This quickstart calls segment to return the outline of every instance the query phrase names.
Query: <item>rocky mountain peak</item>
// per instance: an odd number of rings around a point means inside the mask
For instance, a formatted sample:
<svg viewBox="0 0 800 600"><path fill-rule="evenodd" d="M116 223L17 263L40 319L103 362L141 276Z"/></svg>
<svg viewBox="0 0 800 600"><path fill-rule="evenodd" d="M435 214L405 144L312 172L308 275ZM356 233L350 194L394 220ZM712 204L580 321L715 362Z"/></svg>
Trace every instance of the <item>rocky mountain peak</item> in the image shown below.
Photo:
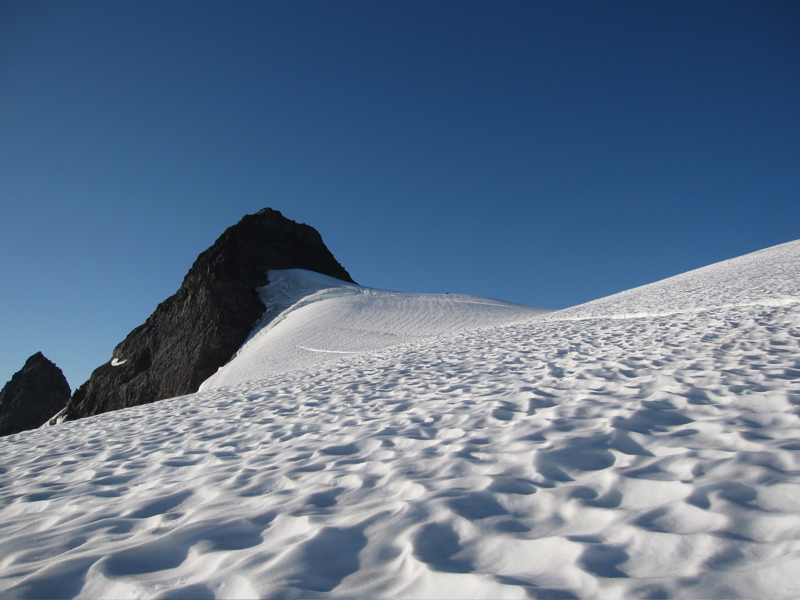
<svg viewBox="0 0 800 600"><path fill-rule="evenodd" d="M22 369L16 373L0 392L0 435L7 435L41 426L56 413L64 408L70 396L70 388L61 370L41 353L37 352L27 359Z"/></svg>
<svg viewBox="0 0 800 600"><path fill-rule="evenodd" d="M199 255L177 292L160 304L146 322L133 330L114 350L112 360L94 371L89 380L76 391L65 410L65 418L69 420L195 392L201 383L229 360L242 344L266 309L256 289L267 284L267 271L271 269L303 268L350 282L352 278L327 249L319 233L312 227L292 221L274 209L266 208L255 214L247 215L223 233L212 246Z"/></svg>

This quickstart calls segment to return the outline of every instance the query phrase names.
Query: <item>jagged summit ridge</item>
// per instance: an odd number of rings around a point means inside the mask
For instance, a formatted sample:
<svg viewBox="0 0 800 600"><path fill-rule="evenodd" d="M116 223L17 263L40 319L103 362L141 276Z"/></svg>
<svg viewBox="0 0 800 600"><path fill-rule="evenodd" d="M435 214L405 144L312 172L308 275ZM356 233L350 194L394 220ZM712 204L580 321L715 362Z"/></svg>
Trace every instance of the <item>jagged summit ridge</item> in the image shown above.
<svg viewBox="0 0 800 600"><path fill-rule="evenodd" d="M273 269L303 268L350 282L352 278L327 249L319 233L311 226L294 222L273 209L266 208L253 215L246 215L240 222L226 230L212 246L199 255L176 293L160 304L146 322L133 330L114 350L112 361L95 370L88 381L78 389L68 404L64 417L69 420L194 392L200 384L230 359L244 341L266 309L256 290L267 284L267 271Z"/></svg>

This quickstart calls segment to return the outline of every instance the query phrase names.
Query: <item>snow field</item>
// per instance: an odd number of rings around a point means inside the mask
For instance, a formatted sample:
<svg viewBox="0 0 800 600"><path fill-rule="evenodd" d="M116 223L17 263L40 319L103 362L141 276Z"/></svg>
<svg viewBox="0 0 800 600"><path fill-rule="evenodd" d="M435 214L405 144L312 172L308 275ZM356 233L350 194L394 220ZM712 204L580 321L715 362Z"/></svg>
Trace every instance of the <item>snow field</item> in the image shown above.
<svg viewBox="0 0 800 600"><path fill-rule="evenodd" d="M553 317L558 319L617 318L664 316L682 313L697 313L713 308L729 308L749 306L784 306L799 302L798 264L800 260L800 243L790 242L717 263L590 302L553 313Z"/></svg>
<svg viewBox="0 0 800 600"><path fill-rule="evenodd" d="M665 281L632 291L624 303L617 297L511 324L472 329L361 352L187 396L0 439L0 597L295 598L304 597L485 598L792 598L800 593L800 441L797 437L800 383L800 246L795 242L695 273L689 300ZM653 294L673 299L659 304ZM753 287L747 273L759 273Z"/></svg>
<svg viewBox="0 0 800 600"><path fill-rule="evenodd" d="M472 329L516 322L551 311L466 295L398 293L356 286L327 276L299 269L269 271L270 283L259 291L266 305L278 307L267 313L233 360L202 384L201 390L208 390L246 381L260 379L290 370L306 369L348 354L372 353L380 349Z"/></svg>

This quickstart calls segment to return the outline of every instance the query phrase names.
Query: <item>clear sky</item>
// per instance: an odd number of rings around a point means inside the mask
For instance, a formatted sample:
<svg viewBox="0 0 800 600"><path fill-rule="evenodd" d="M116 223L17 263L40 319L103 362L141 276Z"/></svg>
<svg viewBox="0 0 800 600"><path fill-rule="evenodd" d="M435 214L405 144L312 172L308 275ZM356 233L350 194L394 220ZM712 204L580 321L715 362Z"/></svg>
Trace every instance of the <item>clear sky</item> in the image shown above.
<svg viewBox="0 0 800 600"><path fill-rule="evenodd" d="M243 215L267 206L318 229L332 252L360 284L399 291L468 293L549 308L566 307L800 237L800 2L675 1L292 1L0 0L0 386L37 350L61 366L73 388L110 357L113 347L177 289L196 256Z"/></svg>

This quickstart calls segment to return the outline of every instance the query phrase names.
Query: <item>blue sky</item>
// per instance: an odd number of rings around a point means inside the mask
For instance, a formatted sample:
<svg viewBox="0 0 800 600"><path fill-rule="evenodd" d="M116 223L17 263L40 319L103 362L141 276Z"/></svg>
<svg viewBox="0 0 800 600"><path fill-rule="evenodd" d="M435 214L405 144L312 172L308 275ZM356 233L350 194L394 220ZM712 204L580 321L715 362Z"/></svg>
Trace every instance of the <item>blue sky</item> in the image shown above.
<svg viewBox="0 0 800 600"><path fill-rule="evenodd" d="M111 356L112 348L177 289L196 256L243 215L269 206L318 229L334 254L360 284L399 291L468 293L550 308L570 306L722 260L800 237L800 3L790 2L403 1L268 2L0 0L0 32L0 385L37 350L61 365L74 389Z"/></svg>

